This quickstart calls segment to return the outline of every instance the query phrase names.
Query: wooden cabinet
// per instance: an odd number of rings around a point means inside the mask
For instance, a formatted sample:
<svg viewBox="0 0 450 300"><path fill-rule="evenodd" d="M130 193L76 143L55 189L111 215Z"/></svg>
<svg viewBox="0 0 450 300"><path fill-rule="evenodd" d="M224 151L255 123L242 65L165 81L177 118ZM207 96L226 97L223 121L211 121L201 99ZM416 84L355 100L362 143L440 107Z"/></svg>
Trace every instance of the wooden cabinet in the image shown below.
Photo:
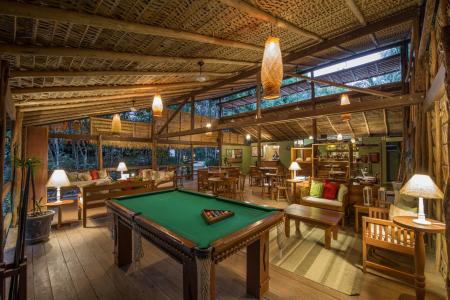
<svg viewBox="0 0 450 300"><path fill-rule="evenodd" d="M313 144L312 151L313 156L312 165L312 177L315 178L339 180L348 181L350 177L350 171L352 166L353 148L349 142L340 142L336 143Z"/></svg>

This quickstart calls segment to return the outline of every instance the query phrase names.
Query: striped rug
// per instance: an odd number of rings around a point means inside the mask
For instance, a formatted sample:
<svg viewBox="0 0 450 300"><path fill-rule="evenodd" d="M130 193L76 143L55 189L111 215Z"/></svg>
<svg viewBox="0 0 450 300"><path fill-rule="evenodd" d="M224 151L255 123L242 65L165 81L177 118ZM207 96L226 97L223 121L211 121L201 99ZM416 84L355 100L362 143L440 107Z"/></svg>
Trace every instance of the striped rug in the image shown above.
<svg viewBox="0 0 450 300"><path fill-rule="evenodd" d="M348 295L358 295L361 289L363 273L357 266L360 262L361 258L361 238L354 236L353 232L340 229L337 240L332 239L330 251L324 248L324 230L313 226L309 226L303 223L301 225L301 237L295 234L295 229L294 222L291 222L291 234L290 238L284 241L284 245L281 257L277 242L276 230L272 230L270 234L270 262L277 266Z"/></svg>

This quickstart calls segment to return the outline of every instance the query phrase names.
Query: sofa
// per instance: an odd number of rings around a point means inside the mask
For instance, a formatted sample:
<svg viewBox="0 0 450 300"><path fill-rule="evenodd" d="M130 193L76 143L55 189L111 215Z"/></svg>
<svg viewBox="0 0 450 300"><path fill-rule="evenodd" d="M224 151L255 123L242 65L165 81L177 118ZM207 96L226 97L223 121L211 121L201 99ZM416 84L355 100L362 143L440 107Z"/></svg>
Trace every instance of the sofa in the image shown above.
<svg viewBox="0 0 450 300"><path fill-rule="evenodd" d="M310 185L307 187L302 187L301 190L300 204L302 205L337 211L344 213L344 217L342 220L342 224L344 227L349 202L348 199L348 184L345 182L340 182L324 179L312 179Z"/></svg>
<svg viewBox="0 0 450 300"><path fill-rule="evenodd" d="M155 189L163 189L172 188L176 186L176 181L175 172L173 171L167 171L147 169L141 169L139 172L138 176L141 180L146 181L153 181L153 185Z"/></svg>
<svg viewBox="0 0 450 300"><path fill-rule="evenodd" d="M108 184L112 182L112 180L105 169L101 170L92 170L80 172L67 172L67 175L72 187L83 188L83 187L95 184L99 185L100 184Z"/></svg>

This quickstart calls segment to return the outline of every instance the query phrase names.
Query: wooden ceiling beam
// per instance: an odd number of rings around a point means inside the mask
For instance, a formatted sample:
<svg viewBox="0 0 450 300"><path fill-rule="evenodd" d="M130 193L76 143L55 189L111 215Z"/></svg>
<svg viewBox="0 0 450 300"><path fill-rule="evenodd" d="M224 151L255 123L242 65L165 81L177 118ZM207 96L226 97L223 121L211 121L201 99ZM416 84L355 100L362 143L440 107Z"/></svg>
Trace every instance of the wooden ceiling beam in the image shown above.
<svg viewBox="0 0 450 300"><path fill-rule="evenodd" d="M423 21L422 32L421 32L419 45L418 54L419 63L421 63L427 49L430 35L433 26L432 25L435 13L435 9L436 1L434 0L428 0L430 1L426 1L425 11Z"/></svg>
<svg viewBox="0 0 450 300"><path fill-rule="evenodd" d="M355 136L355 132L351 124L350 120L346 120L347 125L350 130L351 133L353 137Z"/></svg>
<svg viewBox="0 0 450 300"><path fill-rule="evenodd" d="M182 57L160 56L147 55L135 53L119 52L107 50L102 50L82 48L50 47L26 46L22 46L10 44L0 44L0 53L7 53L13 55L47 56L72 57L77 57L114 60L131 61L141 63L154 63L177 64L196 64L200 61L202 61L206 64L224 64L248 67L257 65L257 63L253 62L214 58L190 57Z"/></svg>
<svg viewBox="0 0 450 300"><path fill-rule="evenodd" d="M29 78L52 77L95 77L118 76L153 76L158 77L169 76L190 77L197 76L200 72L170 72L148 71L80 71L29 71L10 71L10 78ZM206 76L215 77L225 77L232 76L238 74L235 72L203 72L202 70L202 75Z"/></svg>
<svg viewBox="0 0 450 300"><path fill-rule="evenodd" d="M166 28L131 22L90 14L83 13L45 6L39 5L25 4L7 1L0 1L0 14L18 17L30 18L35 19L50 20L66 24L72 24L85 25L103 29L107 29L129 33L157 36L165 38L169 38L178 39L203 43L226 47L243 49L255 51L262 51L263 47L243 42L224 39L176 29Z"/></svg>
<svg viewBox="0 0 450 300"><path fill-rule="evenodd" d="M355 17L357 18L361 25L366 26L367 24L367 22L362 12L355 2L354 0L346 0L346 3L349 8L352 12ZM374 33L372 33L371 32L370 37L375 46L378 47L379 45L379 43Z"/></svg>
<svg viewBox="0 0 450 300"><path fill-rule="evenodd" d="M302 58L342 44L362 37L381 30L409 21L418 16L418 11L416 7L412 7L397 13L381 19L377 21L368 23L368 25L331 38L309 47L290 53L283 58L283 63L290 63ZM188 95L179 98L178 101L182 101L186 97L195 96L201 94L206 91L210 91L219 88L225 84L231 83L241 79L256 75L260 68L257 66L241 72L237 75L226 79L218 83L203 88Z"/></svg>
<svg viewBox="0 0 450 300"><path fill-rule="evenodd" d="M299 74L290 73L286 73L287 76L289 76L303 79L308 81L326 85L334 86L344 88L353 91L376 96L385 97L392 97L396 95L392 93L365 88L361 88L345 84L338 83L320 79L316 78L312 78Z"/></svg>
<svg viewBox="0 0 450 300"><path fill-rule="evenodd" d="M33 94L44 93L53 93L76 92L108 91L143 91L143 90L155 93L164 89L172 89L197 88L205 86L213 82L218 82L217 81L201 82L196 82L198 81L190 82L164 83L160 84L147 84L125 85L100 85L78 86L62 86L42 87L20 88L15 88L11 90L12 94L17 95Z"/></svg>
<svg viewBox="0 0 450 300"><path fill-rule="evenodd" d="M337 136L338 132L339 133L334 126L331 121L329 117L327 115L326 118L330 126Z"/></svg>
<svg viewBox="0 0 450 300"><path fill-rule="evenodd" d="M307 30L301 28L291 23L271 15L263 10L256 7L244 1L240 0L219 0L219 1L240 11L245 13L254 18L262 21L267 22L278 27L298 34L319 41L323 41L323 39L318 35L314 33Z"/></svg>
<svg viewBox="0 0 450 300"><path fill-rule="evenodd" d="M364 121L368 136L371 136L371 133L367 118L366 113L364 112L362 112L362 114Z"/></svg>
<svg viewBox="0 0 450 300"><path fill-rule="evenodd" d="M248 119L236 122L220 123L207 130L203 128L162 135L160 137L174 137L187 135L204 133L208 131L213 131L266 124L272 123L285 122L289 120L316 118L318 117L348 113L355 113L386 108L407 106L420 103L423 101L424 95L414 94L412 95L404 95L361 102L359 103L353 103L343 106L330 106L312 110L292 110L282 114L263 115L263 117L259 119Z"/></svg>

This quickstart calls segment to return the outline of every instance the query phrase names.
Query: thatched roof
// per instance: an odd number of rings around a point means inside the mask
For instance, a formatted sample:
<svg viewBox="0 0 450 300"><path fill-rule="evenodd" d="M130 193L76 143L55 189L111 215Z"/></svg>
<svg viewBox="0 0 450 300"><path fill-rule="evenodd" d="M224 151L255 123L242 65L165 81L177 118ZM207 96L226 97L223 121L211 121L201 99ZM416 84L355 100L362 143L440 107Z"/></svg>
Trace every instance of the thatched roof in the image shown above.
<svg viewBox="0 0 450 300"><path fill-rule="evenodd" d="M166 103L176 103L194 95L198 99L215 97L253 86L265 39L271 32L281 38L286 70L304 69L408 38L410 33L412 18L416 17L418 0L392 1L375 0L371 1L345 0L304 1L292 0L278 1L268 0L246 1L228 0L118 1L60 1L42 0L27 3L0 1L0 57L11 62L12 78L10 82L13 98L25 114L25 124L43 124L68 119L129 110L132 98L136 100L136 107L149 107L151 96L157 91L161 92ZM199 60L205 61L203 70L208 77L206 82L196 82ZM275 18L284 28L271 25Z"/></svg>

